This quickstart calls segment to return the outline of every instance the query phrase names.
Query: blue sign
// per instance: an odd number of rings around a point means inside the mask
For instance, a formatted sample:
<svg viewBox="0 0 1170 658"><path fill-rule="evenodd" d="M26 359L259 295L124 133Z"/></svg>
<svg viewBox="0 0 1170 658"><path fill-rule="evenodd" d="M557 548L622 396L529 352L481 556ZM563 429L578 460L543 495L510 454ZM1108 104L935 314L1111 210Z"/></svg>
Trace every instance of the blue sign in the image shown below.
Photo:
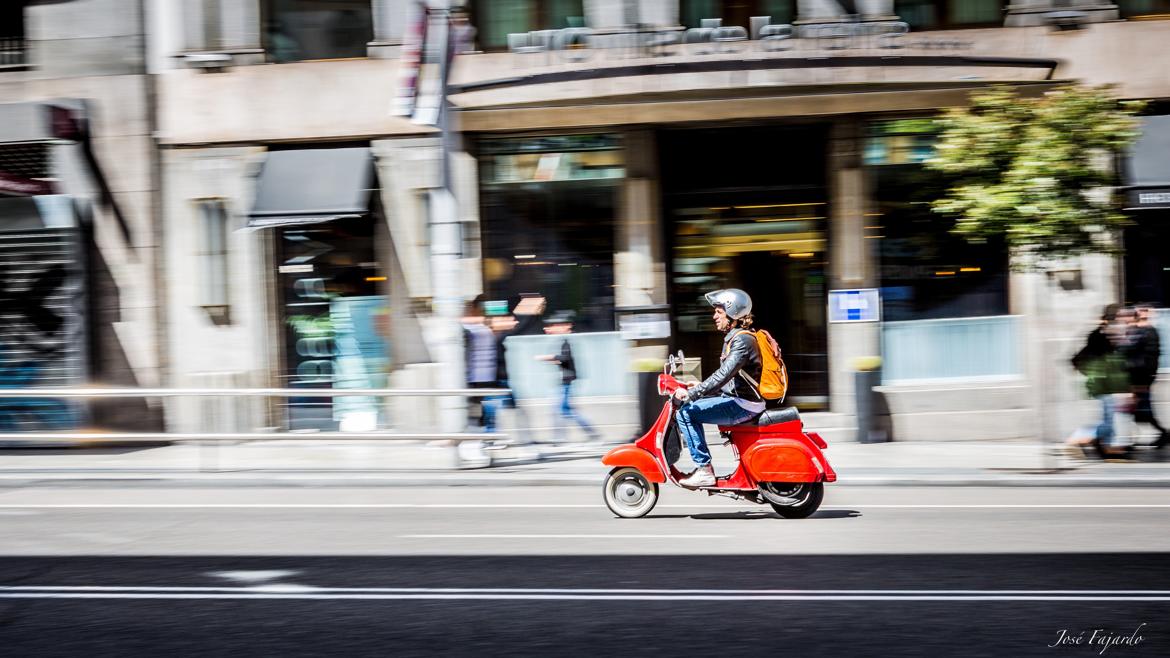
<svg viewBox="0 0 1170 658"><path fill-rule="evenodd" d="M829 290L829 319L830 323L853 322L875 322L880 321L880 295L878 289L859 289L855 290Z"/></svg>

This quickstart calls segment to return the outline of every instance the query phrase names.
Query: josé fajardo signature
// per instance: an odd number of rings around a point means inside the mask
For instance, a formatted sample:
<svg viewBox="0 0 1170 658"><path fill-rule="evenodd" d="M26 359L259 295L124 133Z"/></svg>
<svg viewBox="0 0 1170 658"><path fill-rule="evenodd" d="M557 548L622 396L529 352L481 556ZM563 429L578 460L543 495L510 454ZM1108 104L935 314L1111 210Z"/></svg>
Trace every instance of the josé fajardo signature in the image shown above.
<svg viewBox="0 0 1170 658"><path fill-rule="evenodd" d="M1132 647L1140 645L1146 638L1140 633L1147 623L1143 622L1131 634L1122 634L1098 628L1089 630L1073 631L1066 629L1059 630L1055 641L1047 646L1051 648L1063 646L1082 646L1100 648L1098 654L1103 655L1111 648L1117 646L1127 646Z"/></svg>

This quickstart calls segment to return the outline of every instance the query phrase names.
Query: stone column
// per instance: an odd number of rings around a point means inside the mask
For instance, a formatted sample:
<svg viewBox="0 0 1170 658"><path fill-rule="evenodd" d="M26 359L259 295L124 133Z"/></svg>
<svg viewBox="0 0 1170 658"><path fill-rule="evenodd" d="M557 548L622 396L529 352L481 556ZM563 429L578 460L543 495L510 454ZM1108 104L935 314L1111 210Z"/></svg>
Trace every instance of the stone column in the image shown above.
<svg viewBox="0 0 1170 658"><path fill-rule="evenodd" d="M829 275L830 289L852 289L876 287L878 283L877 263L874 253L874 241L865 239L864 229L868 198L864 171L861 161L862 143L861 124L857 119L845 118L835 121L830 133L828 166L829 196ZM856 357L878 355L880 351L880 323L841 323L829 325L830 411L852 415L856 411L854 388L853 361Z"/></svg>
<svg viewBox="0 0 1170 658"><path fill-rule="evenodd" d="M615 266L615 282L618 286L615 295L616 307L644 306L666 303L665 258L663 247L658 171L654 134L650 131L632 131L625 136L627 178L623 185L619 200Z"/></svg>
<svg viewBox="0 0 1170 658"><path fill-rule="evenodd" d="M648 25L677 25L679 18L679 3L675 0L584 0L584 7L587 26L594 29L604 29L620 27L636 23Z"/></svg>
<svg viewBox="0 0 1170 658"><path fill-rule="evenodd" d="M848 17L848 13L843 5L835 0L799 0L797 22L801 23L842 20ZM861 16L863 20L884 19L891 19L894 14L894 0L854 0L853 4L857 15Z"/></svg>
<svg viewBox="0 0 1170 658"><path fill-rule="evenodd" d="M368 53L370 58L397 58L400 50L407 25L414 20L414 15L417 10L414 0L373 0L374 40L368 44Z"/></svg>
<svg viewBox="0 0 1170 658"><path fill-rule="evenodd" d="M260 23L260 11L259 2L255 0L243 2L236 0L219 0L223 34L222 49L233 54L233 60L238 64L254 64L263 63L264 53L262 42L262 31L263 27Z"/></svg>

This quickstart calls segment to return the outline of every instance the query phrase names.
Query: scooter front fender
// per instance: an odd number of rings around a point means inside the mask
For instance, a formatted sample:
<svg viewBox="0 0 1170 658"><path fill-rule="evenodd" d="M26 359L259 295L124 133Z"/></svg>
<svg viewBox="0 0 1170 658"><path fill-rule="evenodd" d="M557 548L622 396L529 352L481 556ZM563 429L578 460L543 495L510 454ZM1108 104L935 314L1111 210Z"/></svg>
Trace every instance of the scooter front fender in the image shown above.
<svg viewBox="0 0 1170 658"><path fill-rule="evenodd" d="M745 468L756 482L819 482L825 479L824 472L816 466L824 463L804 443L790 439L762 440L752 446L743 456L742 461Z"/></svg>
<svg viewBox="0 0 1170 658"><path fill-rule="evenodd" d="M611 449L602 459L603 464L615 467L632 467L637 469L651 482L662 483L666 481L663 471L652 453L640 447L630 444L626 444Z"/></svg>

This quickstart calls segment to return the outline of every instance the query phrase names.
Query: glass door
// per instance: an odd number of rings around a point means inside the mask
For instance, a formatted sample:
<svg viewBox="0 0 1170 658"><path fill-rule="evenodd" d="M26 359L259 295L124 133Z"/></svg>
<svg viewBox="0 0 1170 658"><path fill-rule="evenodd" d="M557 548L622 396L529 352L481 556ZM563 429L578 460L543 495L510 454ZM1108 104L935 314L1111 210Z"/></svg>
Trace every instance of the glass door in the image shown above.
<svg viewBox="0 0 1170 658"><path fill-rule="evenodd" d="M385 388L389 364L385 321L388 310L386 296L380 293L386 281L375 259L372 218L363 218L279 229L277 242L278 282L281 290L285 361L284 376L289 388ZM369 431L385 425L382 400L367 397L307 398L288 399L286 420L290 430Z"/></svg>

